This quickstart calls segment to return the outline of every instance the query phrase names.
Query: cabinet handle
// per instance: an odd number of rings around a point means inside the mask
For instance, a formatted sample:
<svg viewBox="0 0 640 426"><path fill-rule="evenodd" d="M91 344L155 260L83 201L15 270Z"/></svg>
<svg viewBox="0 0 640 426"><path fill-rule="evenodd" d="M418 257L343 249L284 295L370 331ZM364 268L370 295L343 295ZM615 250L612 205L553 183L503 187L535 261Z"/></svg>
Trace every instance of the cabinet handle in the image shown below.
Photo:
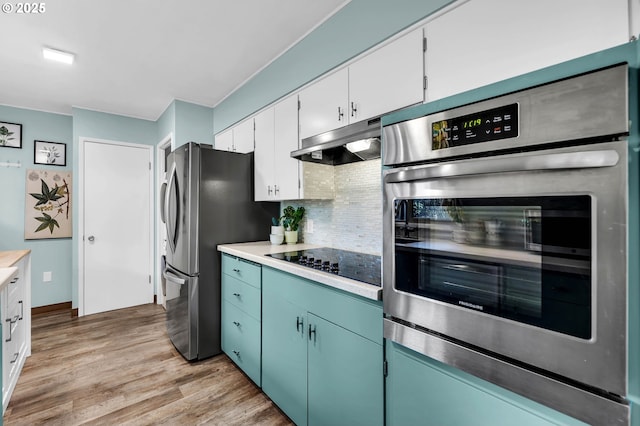
<svg viewBox="0 0 640 426"><path fill-rule="evenodd" d="M238 293L233 293L234 296L239 297L242 295Z"/></svg>
<svg viewBox="0 0 640 426"><path fill-rule="evenodd" d="M235 350L233 350L233 353L237 356L235 357L240 358L240 352Z"/></svg>
<svg viewBox="0 0 640 426"><path fill-rule="evenodd" d="M315 343L316 339L316 327L317 326L313 325L313 329L311 324L309 324L308 327L308 337L311 342L311 337L313 333L313 340Z"/></svg>
<svg viewBox="0 0 640 426"><path fill-rule="evenodd" d="M9 330L9 336L6 340L5 338L5 342L10 342L12 339L12 329L11 325L16 322L9 318L10 319L6 319L5 321L10 323Z"/></svg>
<svg viewBox="0 0 640 426"><path fill-rule="evenodd" d="M274 185L274 192L276 195L279 194L279 189L277 185Z"/></svg>
<svg viewBox="0 0 640 426"><path fill-rule="evenodd" d="M21 299L18 303L20 304L20 315L18 319L21 320L23 319L23 311L24 305L22 300Z"/></svg>
<svg viewBox="0 0 640 426"><path fill-rule="evenodd" d="M238 327L240 327L241 324L239 322L235 321L233 321L233 324L237 326Z"/></svg>
<svg viewBox="0 0 640 426"><path fill-rule="evenodd" d="M15 363L18 358L19 354L19 352L15 353L14 352L14 357L12 361L10 361L11 364Z"/></svg>
<svg viewBox="0 0 640 426"><path fill-rule="evenodd" d="M299 333L301 327L304 328L304 321L303 317L296 316L296 328Z"/></svg>
<svg viewBox="0 0 640 426"><path fill-rule="evenodd" d="M17 281L18 283L19 277L16 277L10 281L10 284L15 284Z"/></svg>
<svg viewBox="0 0 640 426"><path fill-rule="evenodd" d="M351 117L355 117L357 112L357 105L353 102L351 102Z"/></svg>
<svg viewBox="0 0 640 426"><path fill-rule="evenodd" d="M341 107L338 107L338 121L341 122L343 120L344 112L343 112Z"/></svg>
<svg viewBox="0 0 640 426"><path fill-rule="evenodd" d="M268 185L268 195L272 195L272 191L273 192L270 185Z"/></svg>
<svg viewBox="0 0 640 426"><path fill-rule="evenodd" d="M234 268L233 271L237 273L240 273L240 269Z"/></svg>

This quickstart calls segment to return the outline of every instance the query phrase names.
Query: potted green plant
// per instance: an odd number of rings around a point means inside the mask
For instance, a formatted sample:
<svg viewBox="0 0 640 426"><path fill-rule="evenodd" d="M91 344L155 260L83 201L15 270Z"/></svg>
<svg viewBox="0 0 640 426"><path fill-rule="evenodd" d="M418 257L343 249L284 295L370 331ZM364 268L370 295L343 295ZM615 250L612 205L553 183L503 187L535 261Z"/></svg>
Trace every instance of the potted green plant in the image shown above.
<svg viewBox="0 0 640 426"><path fill-rule="evenodd" d="M272 219L271 234L276 235L284 235L284 226L282 226L280 217L272 217Z"/></svg>
<svg viewBox="0 0 640 426"><path fill-rule="evenodd" d="M297 243L298 239L298 228L301 221L303 217L305 212L305 208L301 206L297 208L289 205L283 210L282 223L285 229L285 240L287 244L293 244Z"/></svg>

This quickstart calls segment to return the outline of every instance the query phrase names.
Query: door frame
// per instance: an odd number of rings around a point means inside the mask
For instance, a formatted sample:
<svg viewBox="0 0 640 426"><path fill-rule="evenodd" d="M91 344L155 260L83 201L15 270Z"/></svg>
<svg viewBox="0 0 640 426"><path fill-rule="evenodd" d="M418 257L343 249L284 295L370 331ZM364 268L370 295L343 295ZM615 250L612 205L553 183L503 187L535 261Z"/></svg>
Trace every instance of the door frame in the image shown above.
<svg viewBox="0 0 640 426"><path fill-rule="evenodd" d="M153 212L154 198L154 180L153 171L155 166L152 146L148 145L89 137L79 137L78 154L78 190L77 194L78 216L78 241L77 245L78 253L78 316L85 316L84 296L85 294L84 265L84 178L85 143L94 143L123 146L144 149L148 151L150 166L150 182L149 186L150 202L150 211ZM154 255L154 242L155 238L154 229L154 220L149 220L149 233L150 237L149 244L150 260L149 269L152 282L155 282Z"/></svg>
<svg viewBox="0 0 640 426"><path fill-rule="evenodd" d="M160 211L162 207L160 204L161 200L161 196L160 192L163 179L163 174L167 171L162 168L164 153L166 148L170 147L174 148L173 137L173 132L169 132L156 146L156 180L155 186L156 200L154 213L155 221L155 230L156 250L154 258L156 262L154 281L154 286L157 304L162 305L164 301L164 297L161 286L162 266L160 259L160 255L162 251L162 243L161 232L163 225Z"/></svg>

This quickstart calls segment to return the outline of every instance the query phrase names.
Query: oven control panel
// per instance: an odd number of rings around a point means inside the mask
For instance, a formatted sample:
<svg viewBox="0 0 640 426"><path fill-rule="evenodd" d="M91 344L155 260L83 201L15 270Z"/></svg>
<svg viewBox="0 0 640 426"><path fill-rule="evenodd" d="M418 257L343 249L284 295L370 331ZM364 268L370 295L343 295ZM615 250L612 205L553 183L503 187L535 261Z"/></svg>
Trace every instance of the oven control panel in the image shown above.
<svg viewBox="0 0 640 426"><path fill-rule="evenodd" d="M437 150L476 143L518 137L518 104L514 103L500 107L438 121L432 122L432 150Z"/></svg>

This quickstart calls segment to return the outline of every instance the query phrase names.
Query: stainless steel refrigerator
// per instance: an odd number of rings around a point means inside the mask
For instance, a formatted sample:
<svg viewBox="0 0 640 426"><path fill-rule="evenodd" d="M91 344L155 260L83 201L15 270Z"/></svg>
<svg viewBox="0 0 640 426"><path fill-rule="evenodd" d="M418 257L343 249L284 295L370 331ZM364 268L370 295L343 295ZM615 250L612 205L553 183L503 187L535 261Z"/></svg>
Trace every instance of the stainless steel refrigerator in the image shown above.
<svg viewBox="0 0 640 426"><path fill-rule="evenodd" d="M167 243L165 264L163 275L166 281L166 323L168 335L176 348L187 360L203 359L221 353L220 313L221 305L221 256L216 248L218 244L250 241L269 240L271 217L279 216L279 203L267 202L254 202L253 155L215 150L209 146L189 143L178 148L167 157L167 183L162 192L162 216L167 232Z"/></svg>

